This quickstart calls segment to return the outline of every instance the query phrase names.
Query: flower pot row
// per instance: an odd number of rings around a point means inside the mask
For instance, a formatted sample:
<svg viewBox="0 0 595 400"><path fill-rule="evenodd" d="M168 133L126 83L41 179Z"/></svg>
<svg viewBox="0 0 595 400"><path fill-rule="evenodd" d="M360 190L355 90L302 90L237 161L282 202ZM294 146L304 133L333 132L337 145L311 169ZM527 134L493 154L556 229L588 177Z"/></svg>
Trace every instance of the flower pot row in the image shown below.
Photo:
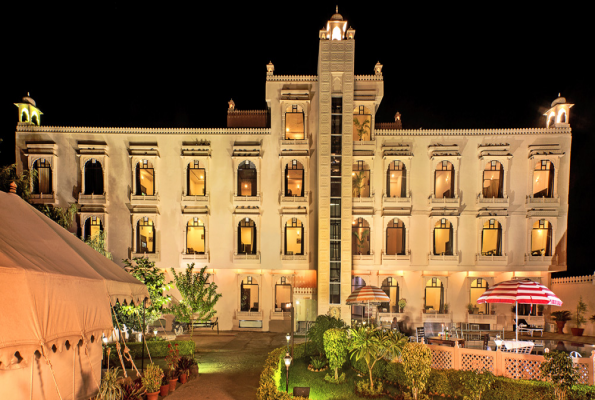
<svg viewBox="0 0 595 400"><path fill-rule="evenodd" d="M167 383L162 384L160 391L151 393L147 393L147 400L157 400L159 395L163 397L167 396L171 392L175 391L177 386L178 379L181 385L187 383L188 378L188 374L182 374L177 378L169 379Z"/></svg>

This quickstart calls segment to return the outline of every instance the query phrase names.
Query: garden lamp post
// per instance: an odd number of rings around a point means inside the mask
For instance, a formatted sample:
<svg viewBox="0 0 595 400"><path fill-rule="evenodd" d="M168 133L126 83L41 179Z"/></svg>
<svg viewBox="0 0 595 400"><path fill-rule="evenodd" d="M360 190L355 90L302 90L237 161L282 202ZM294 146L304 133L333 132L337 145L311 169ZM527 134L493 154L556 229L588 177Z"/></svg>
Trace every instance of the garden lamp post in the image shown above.
<svg viewBox="0 0 595 400"><path fill-rule="evenodd" d="M291 353L293 356L294 338L294 307L292 302L286 304L286 308L291 310L291 315L291 349L292 349Z"/></svg>
<svg viewBox="0 0 595 400"><path fill-rule="evenodd" d="M291 338L291 334L289 333L286 334L287 346L287 352L289 352L289 343Z"/></svg>
<svg viewBox="0 0 595 400"><path fill-rule="evenodd" d="M157 337L158 331L159 330L155 329L153 331L154 337Z"/></svg>
<svg viewBox="0 0 595 400"><path fill-rule="evenodd" d="M102 337L104 356L104 365L107 369L109 365L107 358L107 344L108 340L106 336L105 335Z"/></svg>
<svg viewBox="0 0 595 400"><path fill-rule="evenodd" d="M288 394L288 384L289 380L288 375L289 365L290 365L292 361L292 357L290 356L289 352L287 352L285 358L284 356L284 361L286 368L286 391Z"/></svg>

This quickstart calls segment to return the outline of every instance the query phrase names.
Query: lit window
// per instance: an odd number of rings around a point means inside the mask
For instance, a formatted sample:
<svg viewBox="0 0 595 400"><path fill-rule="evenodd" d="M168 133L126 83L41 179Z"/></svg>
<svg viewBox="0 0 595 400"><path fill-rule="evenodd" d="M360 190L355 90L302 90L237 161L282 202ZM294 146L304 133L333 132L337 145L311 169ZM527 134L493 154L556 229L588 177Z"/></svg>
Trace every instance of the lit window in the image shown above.
<svg viewBox="0 0 595 400"><path fill-rule="evenodd" d="M200 219L196 217L189 221L187 225L186 246L187 250L187 254L205 254L205 230L204 223Z"/></svg>
<svg viewBox="0 0 595 400"><path fill-rule="evenodd" d="M305 138L304 121L304 115L302 107L296 105L292 105L286 109L285 120L286 127L285 128L285 140L300 140Z"/></svg>
<svg viewBox="0 0 595 400"><path fill-rule="evenodd" d="M371 140L371 123L372 117L369 109L363 106L360 106L354 109L353 122L353 141L367 141Z"/></svg>
<svg viewBox="0 0 595 400"><path fill-rule="evenodd" d="M281 277L277 282L275 286L275 311L280 312L288 312L292 309L288 306L291 302L291 285L287 283L286 277Z"/></svg>
<svg viewBox="0 0 595 400"><path fill-rule="evenodd" d="M531 256L552 256L552 227L550 223L546 219L542 219L534 223L531 235Z"/></svg>
<svg viewBox="0 0 595 400"><path fill-rule="evenodd" d="M438 164L435 173L434 188L435 186L435 198L455 198L454 187L454 168L451 162L443 161Z"/></svg>
<svg viewBox="0 0 595 400"><path fill-rule="evenodd" d="M501 224L494 219L490 219L484 223L482 233L482 247L481 254L484 256L502 256L501 246L502 236L502 231Z"/></svg>
<svg viewBox="0 0 595 400"><path fill-rule="evenodd" d="M503 198L503 169L501 163L497 161L493 160L486 164L483 174L483 198Z"/></svg>
<svg viewBox="0 0 595 400"><path fill-rule="evenodd" d="M257 280L250 276L248 276L242 280L241 285L241 299L240 304L241 308L240 311L248 312L250 311L255 312L259 312L259 286Z"/></svg>
<svg viewBox="0 0 595 400"><path fill-rule="evenodd" d="M238 226L238 254L256 254L256 227L254 221L249 218L246 218L241 220Z"/></svg>
<svg viewBox="0 0 595 400"><path fill-rule="evenodd" d="M152 220L146 217L139 219L137 226L137 253L155 253L155 229L154 224Z"/></svg>
<svg viewBox="0 0 595 400"><path fill-rule="evenodd" d="M405 255L405 227L403 223L400 219L395 218L388 223L386 235L386 255Z"/></svg>
<svg viewBox="0 0 595 400"><path fill-rule="evenodd" d="M238 168L238 186L237 190L238 196L257 196L257 171L255 165L247 160L241 163Z"/></svg>
<svg viewBox="0 0 595 400"><path fill-rule="evenodd" d="M440 279L436 278L433 278L427 281L425 291L425 301L424 308L426 312L443 313L444 307L444 286Z"/></svg>
<svg viewBox="0 0 595 400"><path fill-rule="evenodd" d="M368 315L366 312L367 307L360 305L351 305L352 313L352 318L360 320L366 319ZM358 289L362 288L366 286L365 280L358 276L354 276L351 281L351 293ZM370 310L368 308L368 313ZM340 285L335 285L338 286Z"/></svg>
<svg viewBox="0 0 595 400"><path fill-rule="evenodd" d="M138 195L155 196L155 188L154 169L152 163L147 160L141 160L136 166L136 190L135 194Z"/></svg>
<svg viewBox="0 0 595 400"><path fill-rule="evenodd" d="M285 196L303 197L304 193L304 169L302 164L296 160L292 160L289 164L286 165L285 174Z"/></svg>
<svg viewBox="0 0 595 400"><path fill-rule="evenodd" d="M453 229L451 223L446 219L443 218L435 224L434 233L434 247L433 251L434 255L453 255Z"/></svg>
<svg viewBox="0 0 595 400"><path fill-rule="evenodd" d="M353 165L352 172L352 185L353 197L370 197L370 171L368 165L363 162L365 161L358 161Z"/></svg>
<svg viewBox="0 0 595 400"><path fill-rule="evenodd" d="M470 304L474 305L474 306L478 307L480 313L487 314L489 313L489 304L487 303L481 304L477 304L477 299L483 295L485 291L489 289L489 286L486 280L481 278L479 278L472 281L470 288Z"/></svg>
<svg viewBox="0 0 595 400"><path fill-rule="evenodd" d="M45 159L39 159L34 162L33 167L33 194L52 194L52 170L49 161Z"/></svg>
<svg viewBox="0 0 595 400"><path fill-rule="evenodd" d="M368 222L362 218L357 218L359 219L354 220L352 226L352 255L370 255L370 228Z"/></svg>
<svg viewBox="0 0 595 400"><path fill-rule="evenodd" d="M95 216L93 216L86 219L84 225L84 230L83 234L84 242L94 237L100 233L103 229L102 224L100 219Z"/></svg>
<svg viewBox="0 0 595 400"><path fill-rule="evenodd" d="M554 186L554 167L553 163L547 160L542 160L536 164L533 176L533 198L553 198Z"/></svg>
<svg viewBox="0 0 595 400"><path fill-rule="evenodd" d="M398 161L394 161L389 164L389 167L387 173L387 197L406 197L406 170L405 166L402 162Z"/></svg>
<svg viewBox="0 0 595 400"><path fill-rule="evenodd" d="M187 171L187 190L188 196L206 196L206 171L205 169L198 160L194 160L194 161L188 164Z"/></svg>
<svg viewBox="0 0 595 400"><path fill-rule="evenodd" d="M398 302L399 300L399 286L396 280L392 277L387 277L389 278L384 279L382 283L381 288L386 294L390 298L390 302L381 303L380 308L380 312L397 313L399 312Z"/></svg>
<svg viewBox="0 0 595 400"><path fill-rule="evenodd" d="M304 229L301 221L296 218L293 218L285 224L285 255L304 255Z"/></svg>

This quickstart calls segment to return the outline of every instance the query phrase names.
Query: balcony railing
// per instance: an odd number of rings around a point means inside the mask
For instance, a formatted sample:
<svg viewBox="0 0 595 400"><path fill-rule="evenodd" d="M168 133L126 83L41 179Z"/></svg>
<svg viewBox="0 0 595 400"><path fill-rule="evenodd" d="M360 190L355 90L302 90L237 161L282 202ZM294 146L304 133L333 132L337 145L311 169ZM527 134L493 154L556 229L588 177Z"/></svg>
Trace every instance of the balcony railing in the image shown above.
<svg viewBox="0 0 595 400"><path fill-rule="evenodd" d="M452 314L450 313L443 313L445 314L437 313L431 313L425 312L427 313L422 313L422 322L426 322L447 323L452 323Z"/></svg>
<svg viewBox="0 0 595 400"><path fill-rule="evenodd" d="M30 201L31 203L35 204L54 203L55 201L55 195L52 191L52 193L46 194L31 194Z"/></svg>
<svg viewBox="0 0 595 400"><path fill-rule="evenodd" d="M428 260L431 261L436 261L453 262L457 262L459 261L459 257L458 253L453 255L446 255L444 254L440 255L436 255L432 253L428 253Z"/></svg>
<svg viewBox="0 0 595 400"><path fill-rule="evenodd" d="M479 324L488 324L493 325L497 324L497 315L481 314L467 314L467 321L468 323Z"/></svg>
<svg viewBox="0 0 595 400"><path fill-rule="evenodd" d="M374 258L374 254L372 251L371 254L360 254L352 255L352 262L355 264L366 264L373 263Z"/></svg>
<svg viewBox="0 0 595 400"><path fill-rule="evenodd" d="M433 194L429 197L428 201L429 205L433 207L459 207L460 205L460 197L448 198L445 197L441 198L436 198L434 194Z"/></svg>
<svg viewBox="0 0 595 400"><path fill-rule="evenodd" d="M234 205L259 205L261 200L260 192L259 194L258 192L256 196L238 196L234 195L233 198Z"/></svg>
<svg viewBox="0 0 595 400"><path fill-rule="evenodd" d="M82 193L79 193L78 202L79 204L83 205L87 205L87 204L91 205L95 204L102 205L106 203L106 195L105 193L101 194L92 194L86 195Z"/></svg>
<svg viewBox="0 0 595 400"><path fill-rule="evenodd" d="M137 195L132 193L131 196L131 204L136 205L148 205L157 204L159 200L159 196L158 194L152 195Z"/></svg>
<svg viewBox="0 0 595 400"><path fill-rule="evenodd" d="M483 255L477 252L476 256L476 260L478 264L484 264L495 265L502 264L506 265L508 262L508 256L505 254L500 256L492 255Z"/></svg>
<svg viewBox="0 0 595 400"><path fill-rule="evenodd" d="M410 262L411 258L411 253L410 251L406 254L400 255L398 254L394 255L390 255L383 253L382 254L382 262L399 263L406 263Z"/></svg>
<svg viewBox="0 0 595 400"><path fill-rule="evenodd" d="M283 254L282 256L282 260L285 261L307 261L308 259L308 258L307 254L301 255L287 255Z"/></svg>
<svg viewBox="0 0 595 400"><path fill-rule="evenodd" d="M485 198L481 193L477 196L476 200L477 204L484 207L498 207L500 208L509 206L509 198L507 197L500 198L494 197L489 197Z"/></svg>
<svg viewBox="0 0 595 400"><path fill-rule="evenodd" d="M534 263L541 263L551 265L557 265L558 263L558 256L556 255L550 256L525 254L525 262Z"/></svg>
<svg viewBox="0 0 595 400"><path fill-rule="evenodd" d="M291 318L291 312L285 312L281 311L271 310L270 315L270 319L273 320L290 320Z"/></svg>
<svg viewBox="0 0 595 400"><path fill-rule="evenodd" d="M260 263L260 252L255 253L257 254L234 253L233 256L233 260L236 261L246 261Z"/></svg>
<svg viewBox="0 0 595 400"><path fill-rule="evenodd" d="M308 202L309 192L304 192L304 196L285 196L283 192L280 192L279 197L280 195L280 204L283 205L294 205L307 206Z"/></svg>
<svg viewBox="0 0 595 400"><path fill-rule="evenodd" d="M293 294L316 294L316 288L300 288L297 287L293 288Z"/></svg>
<svg viewBox="0 0 595 400"><path fill-rule="evenodd" d="M210 253L206 252L201 254L197 253L182 253L181 257L183 261L184 260L209 260L209 254Z"/></svg>
<svg viewBox="0 0 595 400"><path fill-rule="evenodd" d="M255 320L262 319L262 311L243 311L237 310L235 311L236 317L236 319L244 319Z"/></svg>
<svg viewBox="0 0 595 400"><path fill-rule="evenodd" d="M555 205L559 206L560 204L560 199L559 197L549 198L545 197L541 197L535 198L531 196L527 196L526 200L526 204L529 205L542 205L546 204L550 206L554 206Z"/></svg>
<svg viewBox="0 0 595 400"><path fill-rule="evenodd" d="M368 197L352 197L352 202L353 206L362 205L373 205L374 199L373 195L372 195Z"/></svg>
<svg viewBox="0 0 595 400"><path fill-rule="evenodd" d="M182 195L182 203L190 205L193 204L199 205L203 205L209 202L209 194L207 191L206 195Z"/></svg>
<svg viewBox="0 0 595 400"><path fill-rule="evenodd" d="M387 197L385 194L383 197L383 208L410 208L412 202L411 195L410 195L406 197Z"/></svg>

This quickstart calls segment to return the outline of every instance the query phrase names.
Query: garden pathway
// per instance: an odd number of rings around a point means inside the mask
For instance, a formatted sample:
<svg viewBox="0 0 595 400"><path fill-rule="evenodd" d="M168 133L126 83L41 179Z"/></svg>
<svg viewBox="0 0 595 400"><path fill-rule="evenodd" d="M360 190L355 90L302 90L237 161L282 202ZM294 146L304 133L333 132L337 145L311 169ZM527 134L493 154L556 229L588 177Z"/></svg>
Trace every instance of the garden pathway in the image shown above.
<svg viewBox="0 0 595 400"><path fill-rule="evenodd" d="M245 332L221 332L220 335L205 335L201 333L194 335L199 365L200 376L181 386L166 398L170 400L193 400L197 399L226 400L255 400L259 379L266 357L271 350L286 345L285 334L275 333ZM185 340L190 339L190 335L178 336L178 340Z"/></svg>

